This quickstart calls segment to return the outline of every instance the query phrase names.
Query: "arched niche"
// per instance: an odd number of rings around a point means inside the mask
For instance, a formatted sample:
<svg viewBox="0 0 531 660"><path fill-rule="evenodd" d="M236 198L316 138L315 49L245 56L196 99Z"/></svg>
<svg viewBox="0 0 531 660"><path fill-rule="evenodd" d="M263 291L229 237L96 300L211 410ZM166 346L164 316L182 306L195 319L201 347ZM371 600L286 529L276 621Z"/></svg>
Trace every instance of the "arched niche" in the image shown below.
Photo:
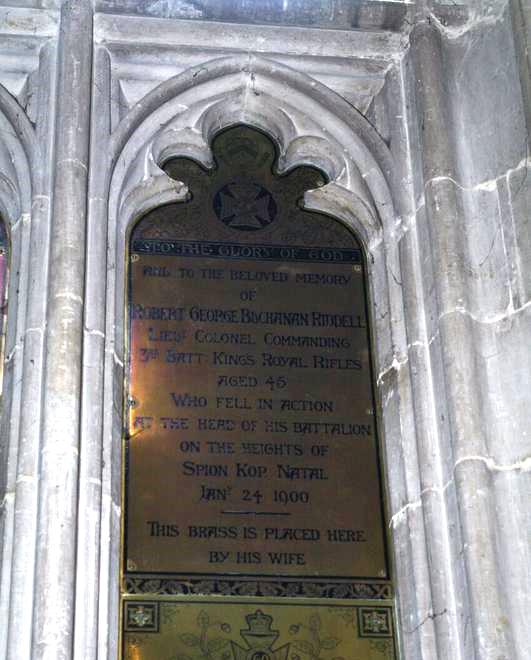
<svg viewBox="0 0 531 660"><path fill-rule="evenodd" d="M119 559L121 447L124 346L125 267L128 237L137 220L156 207L186 199L186 183L171 178L163 171L164 163L176 157L187 157L208 169L212 166L211 137L221 130L240 122L265 132L279 145L279 169L282 173L304 164L323 171L328 181L324 186L305 192L301 203L308 209L331 215L353 229L366 252L378 401L382 404L383 457L394 467L387 474L391 516L401 511L405 503L417 499L420 491L409 370L401 368L407 361L408 348L404 312L404 297L408 283L403 280L397 233L409 210L403 183L399 178L388 148L365 118L334 92L305 75L273 61L253 56L232 56L190 69L158 86L130 111L110 138L107 165L92 172L90 185L89 236L91 247L87 266L85 354L86 360L83 431L86 438L102 437L102 455L91 454L85 468L90 474L102 473L102 492L94 494L92 484L86 483L86 500L102 517L101 528L87 527L82 533L82 546L87 548L82 563L101 576L100 600L93 599L93 610L102 621L117 620ZM408 550L396 555L398 599L409 604L404 624L415 619L410 607L419 612L429 610L429 589L416 587L426 583L427 559L421 518L407 516L407 523L394 526L395 545ZM117 652L115 634L102 631L101 648ZM107 539L99 554L93 551L100 539ZM102 276L101 262L107 260L107 276ZM417 645L427 628L410 643ZM100 301L106 296L105 312Z"/></svg>
<svg viewBox="0 0 531 660"><path fill-rule="evenodd" d="M132 224L141 216L156 206L185 198L187 193L184 183L168 177L161 166L172 157L189 157L208 169L212 165L211 138L219 130L237 123L244 123L270 134L279 146L278 170L281 174L305 163L326 172L327 185L306 192L302 202L308 209L331 214L353 228L368 253L373 305L392 310L392 316L401 317L401 300L388 294L395 280L386 266L391 262L399 271L398 252L392 242L401 218L407 211L403 187L397 176L389 150L368 121L337 94L303 74L264 58L235 56L212 61L208 67L193 68L160 85L127 115L112 136L109 152L109 169L94 176L93 196L108 195L110 257L119 282L124 276L125 238ZM385 320L376 334L383 350L377 354L382 365L392 363L396 345L404 339L404 328L397 324L392 327L398 341L391 338L389 325ZM122 324L118 322L113 347L122 363ZM123 288L118 287L111 314L114 318L123 308ZM377 324L385 317L383 313L374 317Z"/></svg>

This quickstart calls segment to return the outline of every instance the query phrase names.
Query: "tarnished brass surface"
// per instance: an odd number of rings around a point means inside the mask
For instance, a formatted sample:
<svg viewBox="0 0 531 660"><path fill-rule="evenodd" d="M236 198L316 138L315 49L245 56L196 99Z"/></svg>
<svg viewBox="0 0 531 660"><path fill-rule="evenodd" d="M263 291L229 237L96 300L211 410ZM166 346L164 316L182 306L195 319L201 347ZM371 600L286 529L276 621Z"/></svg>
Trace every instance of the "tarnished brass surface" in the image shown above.
<svg viewBox="0 0 531 660"><path fill-rule="evenodd" d="M265 603L255 599L236 599L230 602L221 602L206 598L192 601L182 599L138 600L124 600L124 616L123 656L125 660L191 660L197 658L213 660L293 660L297 658L315 660L394 660L396 656L392 634L392 611L390 606L367 602L329 601L269 602Z"/></svg>
<svg viewBox="0 0 531 660"><path fill-rule="evenodd" d="M298 252L306 261L183 257L144 253L139 250L215 250L209 243L137 242L131 265L131 344L129 436L127 460L127 571L132 572L173 572L383 578L387 575L362 271L361 264L344 263L352 254L328 249ZM252 252L259 257L272 253L273 248L253 246ZM241 253L243 246L223 244L222 253ZM328 263L318 258L330 254L338 260Z"/></svg>

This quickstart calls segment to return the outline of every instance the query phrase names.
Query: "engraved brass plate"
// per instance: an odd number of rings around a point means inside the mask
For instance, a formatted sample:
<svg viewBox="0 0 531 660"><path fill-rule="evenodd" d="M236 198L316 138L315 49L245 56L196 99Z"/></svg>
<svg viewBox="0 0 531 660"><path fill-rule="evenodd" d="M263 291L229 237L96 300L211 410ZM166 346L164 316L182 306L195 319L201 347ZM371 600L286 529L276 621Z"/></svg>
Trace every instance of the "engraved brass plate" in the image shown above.
<svg viewBox="0 0 531 660"><path fill-rule="evenodd" d="M217 166L206 172L191 160L176 159L165 167L172 177L187 183L191 192L188 201L157 208L139 221L130 236L127 285L128 345L124 442L124 500L122 600L122 655L130 660L288 660L365 660L394 659L392 588L388 567L368 322L363 254L353 234L335 219L303 210L298 202L303 192L326 183L321 172L302 166L281 177L274 173L275 150L269 138L241 125L219 134L212 143Z"/></svg>
<svg viewBox="0 0 531 660"><path fill-rule="evenodd" d="M135 241L131 270L131 369L128 459L127 542L127 571L211 573L382 578L387 576L365 310L363 272L355 250L148 240ZM226 259L223 254L251 254L256 258ZM181 256L193 252L217 257Z"/></svg>
<svg viewBox="0 0 531 660"><path fill-rule="evenodd" d="M196 658L208 658L212 660L293 660L305 658L327 660L392 660L396 657L394 648L392 610L390 606L365 602L334 601L326 602L298 601L271 601L264 603L255 599L236 599L229 603L208 599L185 600L181 599L126 599L124 603L123 657L127 660L181 660Z"/></svg>

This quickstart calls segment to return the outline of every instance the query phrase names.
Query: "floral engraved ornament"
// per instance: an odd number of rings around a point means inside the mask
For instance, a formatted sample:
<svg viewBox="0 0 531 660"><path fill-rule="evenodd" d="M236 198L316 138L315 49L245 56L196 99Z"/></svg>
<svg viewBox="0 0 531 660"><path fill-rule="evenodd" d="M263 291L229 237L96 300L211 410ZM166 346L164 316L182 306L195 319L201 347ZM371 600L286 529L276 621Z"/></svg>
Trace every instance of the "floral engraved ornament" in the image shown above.
<svg viewBox="0 0 531 660"><path fill-rule="evenodd" d="M378 640L370 640L370 649L378 653L384 658L391 660L394 658L392 641L388 639L380 639Z"/></svg>
<svg viewBox="0 0 531 660"><path fill-rule="evenodd" d="M225 648L229 644L229 640L220 636L212 636L211 632L217 629L224 633L231 633L231 627L228 623L216 620L211 621L207 612L201 610L197 617L197 622L198 632L187 632L183 633L178 636L180 642L190 649L191 656L186 652L179 652L168 660L191 660L195 659L208 660L214 660L220 657L227 660L231 657L229 652L225 652Z"/></svg>
<svg viewBox="0 0 531 660"><path fill-rule="evenodd" d="M308 620L308 624L301 623L290 626L289 632L293 635L304 633L304 638L300 637L293 642L293 648L314 660L323 660L322 652L334 651L341 642L338 638L322 635L322 625L320 615L316 613L310 616ZM344 660L341 656L334 656L332 660ZM292 660L296 660L297 656L291 655Z"/></svg>

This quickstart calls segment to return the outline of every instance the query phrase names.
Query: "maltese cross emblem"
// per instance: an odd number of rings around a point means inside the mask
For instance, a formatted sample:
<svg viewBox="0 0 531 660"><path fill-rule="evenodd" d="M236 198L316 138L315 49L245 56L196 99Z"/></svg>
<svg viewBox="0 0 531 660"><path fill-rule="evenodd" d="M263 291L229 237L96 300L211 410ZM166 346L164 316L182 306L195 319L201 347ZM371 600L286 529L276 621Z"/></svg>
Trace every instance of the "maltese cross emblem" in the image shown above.
<svg viewBox="0 0 531 660"><path fill-rule="evenodd" d="M231 228L246 231L259 230L267 226L274 220L277 213L277 206L270 192L259 184L251 182L231 182L222 187L214 196L213 204L216 215L224 224Z"/></svg>
<svg viewBox="0 0 531 660"><path fill-rule="evenodd" d="M271 616L265 614L260 610L256 610L256 612L245 617L248 628L240 631L240 635L245 642L246 649L233 641L231 642L233 655L234 660L287 660L290 646L291 645L287 644L275 649L272 648L279 636L279 632L271 629L273 620Z"/></svg>

